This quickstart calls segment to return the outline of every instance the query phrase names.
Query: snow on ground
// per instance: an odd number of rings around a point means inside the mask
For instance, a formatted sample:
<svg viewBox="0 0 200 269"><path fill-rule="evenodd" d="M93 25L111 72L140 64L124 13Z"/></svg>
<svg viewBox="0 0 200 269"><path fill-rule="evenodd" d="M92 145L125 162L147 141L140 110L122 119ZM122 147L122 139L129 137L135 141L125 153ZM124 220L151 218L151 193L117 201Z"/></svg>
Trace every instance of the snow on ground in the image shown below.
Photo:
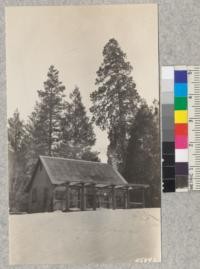
<svg viewBox="0 0 200 269"><path fill-rule="evenodd" d="M132 262L145 259L148 261L160 261L161 245L160 214L160 209L156 208L152 209L141 209L113 210L105 209L93 211L62 213L63 212L42 213L19 215L9 215L10 241L10 264L75 264L102 263L125 262Z"/></svg>

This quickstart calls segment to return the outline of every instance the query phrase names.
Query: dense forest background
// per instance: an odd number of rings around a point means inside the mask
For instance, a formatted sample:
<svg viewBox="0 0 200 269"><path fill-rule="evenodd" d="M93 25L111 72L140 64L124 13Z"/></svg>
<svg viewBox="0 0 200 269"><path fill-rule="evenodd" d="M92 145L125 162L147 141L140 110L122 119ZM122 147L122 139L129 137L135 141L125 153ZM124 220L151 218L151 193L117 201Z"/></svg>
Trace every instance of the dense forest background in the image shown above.
<svg viewBox="0 0 200 269"><path fill-rule="evenodd" d="M9 163L9 186L10 208L10 212L17 212L26 211L27 201L27 194L25 189L30 180L35 165L39 155L53 156L87 160L91 161L100 162L99 156L99 152L93 151L92 147L95 145L96 139L94 129L94 125L107 132L109 142L107 150L108 163L120 172L129 183L150 184L147 200L147 207L160 207L160 151L159 128L159 105L156 99L150 107L146 102L139 94L132 76L132 66L116 40L112 38L108 42L103 49L103 60L98 70L94 88L90 95L91 102L90 115L88 115L81 96L81 92L79 88L75 87L67 100L65 87L59 78L59 72L53 65L49 68L43 89L38 91L38 99L32 112L25 123L22 119L17 108L12 117L8 119Z"/></svg>

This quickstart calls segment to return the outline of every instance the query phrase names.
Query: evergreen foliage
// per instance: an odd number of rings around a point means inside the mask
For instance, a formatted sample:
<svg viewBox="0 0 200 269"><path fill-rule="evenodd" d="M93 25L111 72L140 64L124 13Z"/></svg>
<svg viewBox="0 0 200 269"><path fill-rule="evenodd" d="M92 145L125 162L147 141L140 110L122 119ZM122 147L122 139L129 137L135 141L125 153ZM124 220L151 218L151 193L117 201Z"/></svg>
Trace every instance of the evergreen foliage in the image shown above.
<svg viewBox="0 0 200 269"><path fill-rule="evenodd" d="M11 118L8 119L8 141L9 155L8 153L9 161L9 197L10 211L16 211L14 212L24 211L26 202L26 196L23 191L25 182L25 168L26 162L24 157L26 153L26 145L25 138L27 134L26 131L24 122L20 119L20 115L17 109Z"/></svg>
<svg viewBox="0 0 200 269"><path fill-rule="evenodd" d="M159 123L158 108L158 104L155 100L153 107L149 107L144 101L136 114L135 120L132 127L131 134L127 149L127 155L126 159L125 168L123 174L126 180L131 183L148 184L151 186L149 191L150 195L148 198L148 206L159 206L160 202L160 154L159 131Z"/></svg>
<svg viewBox="0 0 200 269"><path fill-rule="evenodd" d="M64 153L61 154L67 157L71 157L77 159L81 159L85 156L87 152L87 160L89 157L89 151L92 159L96 156L97 157L95 153L90 152L91 147L95 144L96 138L93 129L92 123L86 113L85 107L83 104L82 99L79 88L75 87L74 91L70 95L70 102L66 102L65 105L64 116L61 123L62 137L60 150Z"/></svg>
<svg viewBox="0 0 200 269"><path fill-rule="evenodd" d="M44 89L38 91L39 102L36 106L35 110L32 114L32 116L30 119L34 124L34 128L36 133L34 137L36 144L41 144L44 148L46 154L50 156L54 154L54 150L56 147L61 134L60 125L64 103L63 104L64 93L65 87L59 79L59 71L54 68L54 66L50 66L49 70L47 74L47 79L44 83Z"/></svg>
<svg viewBox="0 0 200 269"><path fill-rule="evenodd" d="M136 90L136 86L131 75L132 67L130 63L126 59L126 55L122 50L116 40L113 38L108 41L103 50L103 61L97 72L96 85L98 88L90 95L93 106L89 109L93 115L92 119L102 130L106 130L108 132L108 136L110 143L108 149L108 162L117 167L122 172L126 153L127 144L127 140L129 136L131 124L134 118L140 98Z"/></svg>

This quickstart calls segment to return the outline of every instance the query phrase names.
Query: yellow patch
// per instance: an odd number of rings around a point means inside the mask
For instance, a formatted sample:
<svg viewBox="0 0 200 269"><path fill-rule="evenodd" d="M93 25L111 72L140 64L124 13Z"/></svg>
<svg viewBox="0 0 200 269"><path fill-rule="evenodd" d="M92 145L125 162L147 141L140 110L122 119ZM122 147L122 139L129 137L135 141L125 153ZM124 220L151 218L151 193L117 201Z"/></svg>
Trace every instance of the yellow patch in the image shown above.
<svg viewBox="0 0 200 269"><path fill-rule="evenodd" d="M175 123L188 123L188 111L186 110L179 110L174 112L176 113L174 114L175 118Z"/></svg>

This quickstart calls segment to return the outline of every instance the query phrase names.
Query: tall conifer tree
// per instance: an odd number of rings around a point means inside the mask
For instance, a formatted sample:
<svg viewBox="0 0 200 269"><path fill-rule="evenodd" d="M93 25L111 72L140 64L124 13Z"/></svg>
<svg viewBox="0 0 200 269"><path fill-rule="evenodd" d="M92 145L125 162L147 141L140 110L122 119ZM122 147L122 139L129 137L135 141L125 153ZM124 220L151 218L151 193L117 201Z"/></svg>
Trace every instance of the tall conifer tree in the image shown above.
<svg viewBox="0 0 200 269"><path fill-rule="evenodd" d="M131 123L135 115L139 98L138 94L136 90L136 86L131 75L132 69L131 63L126 60L126 55L122 50L116 40L112 38L108 41L103 50L103 61L97 72L96 85L98 87L91 95L91 100L93 104L90 110L93 114L93 121L103 130L107 130L110 143L108 147L108 162L115 166L118 170L122 171L123 169L126 153L127 141L129 135Z"/></svg>
<svg viewBox="0 0 200 269"><path fill-rule="evenodd" d="M39 100L36 104L35 108L29 119L29 129L32 136L32 141L36 148L38 148L41 154L50 155L48 156L54 155L54 151L56 150L57 144L60 138L61 134L60 124L61 120L64 103L63 99L65 95L64 94L65 87L59 79L59 71L54 68L54 66L50 66L49 70L47 74L47 79L44 83L44 89L38 91Z"/></svg>
<svg viewBox="0 0 200 269"><path fill-rule="evenodd" d="M9 176L9 203L10 211L13 212L23 210L22 205L24 202L24 196L23 189L25 181L25 173L24 169L26 162L24 157L26 153L27 149L26 139L25 138L27 135L24 122L20 119L20 115L17 109L11 118L8 119L8 143L9 149L8 154Z"/></svg>
<svg viewBox="0 0 200 269"><path fill-rule="evenodd" d="M62 120L62 138L61 151L65 151L62 154L68 157L76 158L80 159L82 158L89 159L98 160L96 152L91 152L91 147L95 144L96 138L95 140L95 135L93 129L92 123L86 113L86 110L83 104L82 99L79 88L75 87L74 91L70 95L70 102L66 102L65 107L65 111L64 116Z"/></svg>
<svg viewBox="0 0 200 269"><path fill-rule="evenodd" d="M154 106L150 107L144 102L139 109L136 115L135 120L133 124L131 132L131 136L128 144L126 161L125 168L123 174L126 180L131 183L142 184L150 184L150 191L149 189L150 196L148 199L148 206L160 206L160 160L159 127L159 121L158 106L157 102L154 102Z"/></svg>
<svg viewBox="0 0 200 269"><path fill-rule="evenodd" d="M23 122L20 118L20 114L19 113L16 109L12 117L8 119L8 139L9 145L12 151L13 151L16 153L21 152L23 149L23 142L25 134L25 127Z"/></svg>

